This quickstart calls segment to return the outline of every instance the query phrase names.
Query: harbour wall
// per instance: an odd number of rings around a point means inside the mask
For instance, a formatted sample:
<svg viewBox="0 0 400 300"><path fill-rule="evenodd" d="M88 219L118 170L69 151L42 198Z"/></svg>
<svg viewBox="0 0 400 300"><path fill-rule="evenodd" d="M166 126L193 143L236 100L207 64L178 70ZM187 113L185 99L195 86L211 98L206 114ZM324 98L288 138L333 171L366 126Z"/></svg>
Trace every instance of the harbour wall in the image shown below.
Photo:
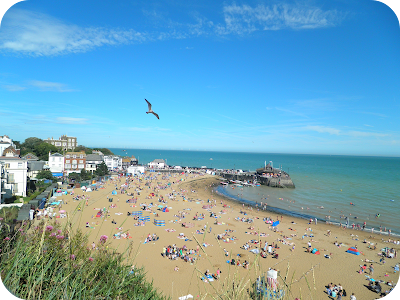
<svg viewBox="0 0 400 300"><path fill-rule="evenodd" d="M293 182L290 177L285 175L281 177L267 177L259 175L255 173L243 173L235 174L222 172L217 174L225 179L230 180L236 180L252 182L255 180L260 184L272 187L285 188L295 188L295 186Z"/></svg>

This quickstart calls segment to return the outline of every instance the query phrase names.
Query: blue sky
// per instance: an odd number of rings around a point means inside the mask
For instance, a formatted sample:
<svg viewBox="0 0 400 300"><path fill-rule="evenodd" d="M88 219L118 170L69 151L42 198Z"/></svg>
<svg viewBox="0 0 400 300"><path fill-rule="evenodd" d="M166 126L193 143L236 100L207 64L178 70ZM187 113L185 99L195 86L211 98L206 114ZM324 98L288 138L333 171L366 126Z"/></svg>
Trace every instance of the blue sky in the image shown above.
<svg viewBox="0 0 400 300"><path fill-rule="evenodd" d="M0 134L22 142L28 137L57 138L64 134L77 137L79 144L91 147L106 147L292 153L400 156L400 37L399 20L389 7L380 2L352 0L312 1L201 1L45 1L22 1L11 7L3 17L0 30ZM151 102L160 119L145 113L147 109L145 98Z"/></svg>

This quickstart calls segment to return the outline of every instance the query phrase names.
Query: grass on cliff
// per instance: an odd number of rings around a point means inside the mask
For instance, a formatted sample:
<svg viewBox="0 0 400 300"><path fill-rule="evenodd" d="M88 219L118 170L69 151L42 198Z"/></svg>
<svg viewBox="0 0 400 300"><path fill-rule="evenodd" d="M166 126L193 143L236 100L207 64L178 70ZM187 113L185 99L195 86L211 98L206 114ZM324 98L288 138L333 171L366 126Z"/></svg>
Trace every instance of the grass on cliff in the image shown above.
<svg viewBox="0 0 400 300"><path fill-rule="evenodd" d="M14 232L7 232L9 227L2 225L0 245L0 261L1 279L6 288L17 297L25 299L165 299L165 297L154 288L152 284L146 281L144 269L131 269L131 265L126 263L126 259L129 249L120 254L108 248L107 237L103 236L97 244L99 250L88 250L88 238L79 231L73 233L55 221L50 222L42 221L38 226L28 229L29 222Z"/></svg>

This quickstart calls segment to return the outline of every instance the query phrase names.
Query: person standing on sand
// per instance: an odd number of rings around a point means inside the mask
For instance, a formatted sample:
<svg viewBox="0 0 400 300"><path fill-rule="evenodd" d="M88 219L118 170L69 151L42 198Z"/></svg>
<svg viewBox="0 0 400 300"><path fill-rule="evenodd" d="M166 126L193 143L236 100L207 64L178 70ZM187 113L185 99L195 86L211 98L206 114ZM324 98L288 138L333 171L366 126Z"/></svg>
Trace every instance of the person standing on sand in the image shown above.
<svg viewBox="0 0 400 300"><path fill-rule="evenodd" d="M373 264L372 263L369 267L369 275L373 275L374 269Z"/></svg>
<svg viewBox="0 0 400 300"><path fill-rule="evenodd" d="M351 297L350 295L350 300L356 300L356 297L354 293L352 293Z"/></svg>

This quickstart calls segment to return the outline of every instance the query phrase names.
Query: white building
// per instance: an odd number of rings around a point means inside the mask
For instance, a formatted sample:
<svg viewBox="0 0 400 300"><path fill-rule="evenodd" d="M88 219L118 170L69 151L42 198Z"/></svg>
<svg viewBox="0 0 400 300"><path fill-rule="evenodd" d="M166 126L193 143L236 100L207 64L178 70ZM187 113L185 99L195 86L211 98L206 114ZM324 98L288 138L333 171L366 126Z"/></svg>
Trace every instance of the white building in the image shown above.
<svg viewBox="0 0 400 300"><path fill-rule="evenodd" d="M103 158L104 157L98 154L87 154L86 159L86 171L88 171L92 173L97 170L97 166L103 162L104 162Z"/></svg>
<svg viewBox="0 0 400 300"><path fill-rule="evenodd" d="M129 174L133 175L137 175L144 174L145 170L145 167L143 166L132 166L128 167L126 172Z"/></svg>
<svg viewBox="0 0 400 300"><path fill-rule="evenodd" d="M117 156L113 155L108 155L110 156L104 156L104 161L107 166L108 170L113 171L121 170L122 168L122 157Z"/></svg>
<svg viewBox="0 0 400 300"><path fill-rule="evenodd" d="M11 157L13 156L6 157L2 156L0 158L0 162L2 165L3 170L4 168L2 179L1 177L2 193L2 199L9 198L14 195L26 197L27 177L27 161L18 157Z"/></svg>
<svg viewBox="0 0 400 300"><path fill-rule="evenodd" d="M0 136L0 156L2 156L5 149L6 149L11 146L15 149L16 148L14 143L13 143L12 139L11 139L6 135L2 136Z"/></svg>
<svg viewBox="0 0 400 300"><path fill-rule="evenodd" d="M51 152L49 152L49 158L48 165L50 169L50 170L55 177L59 176L63 176L64 168L64 156L61 154L57 153L51 154Z"/></svg>
<svg viewBox="0 0 400 300"><path fill-rule="evenodd" d="M162 159L156 159L154 160L148 164L149 168L154 169L164 169L166 166L166 164L164 160Z"/></svg>

